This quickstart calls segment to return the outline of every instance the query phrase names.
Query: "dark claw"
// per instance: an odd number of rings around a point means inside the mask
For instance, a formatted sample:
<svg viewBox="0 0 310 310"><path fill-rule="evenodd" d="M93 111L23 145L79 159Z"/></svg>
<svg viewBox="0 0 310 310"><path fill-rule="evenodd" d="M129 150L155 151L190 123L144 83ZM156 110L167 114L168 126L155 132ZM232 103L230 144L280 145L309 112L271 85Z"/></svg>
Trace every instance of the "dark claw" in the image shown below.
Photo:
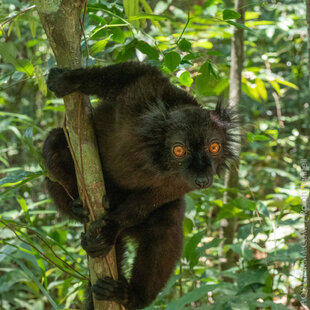
<svg viewBox="0 0 310 310"><path fill-rule="evenodd" d="M126 305L128 303L129 293L129 286L127 281L124 277L120 277L120 279L119 280L115 280L110 277L105 277L102 279L98 279L95 285L92 286L92 290L95 295L96 299L101 300L107 300L114 301L120 304Z"/></svg>
<svg viewBox="0 0 310 310"><path fill-rule="evenodd" d="M109 253L113 246L117 237L118 231L116 224L110 221L106 221L103 219L101 219L91 223L86 233L81 233L81 244L83 248L89 256L94 257L105 256Z"/></svg>
<svg viewBox="0 0 310 310"><path fill-rule="evenodd" d="M73 214L75 219L82 223L88 223L89 221L89 210L87 206L84 207L82 201L79 197L69 203L72 213Z"/></svg>

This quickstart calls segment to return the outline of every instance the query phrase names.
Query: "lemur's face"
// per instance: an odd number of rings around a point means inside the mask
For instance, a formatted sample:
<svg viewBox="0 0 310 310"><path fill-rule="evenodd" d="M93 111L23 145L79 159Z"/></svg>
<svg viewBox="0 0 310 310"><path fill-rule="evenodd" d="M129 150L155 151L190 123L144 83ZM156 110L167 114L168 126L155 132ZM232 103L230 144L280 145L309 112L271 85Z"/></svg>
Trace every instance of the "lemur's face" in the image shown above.
<svg viewBox="0 0 310 310"><path fill-rule="evenodd" d="M194 189L206 188L212 185L214 175L218 173L224 168L229 167L229 163L236 160L236 149L235 145L236 141L235 135L231 132L234 127L232 116L229 116L228 112L219 108L214 111L203 109L199 107L187 107L164 114L154 113L148 120L148 128L144 128L144 132L148 132L148 139L146 144L153 163L159 167L163 171L169 172L177 177L182 178L189 188Z"/></svg>

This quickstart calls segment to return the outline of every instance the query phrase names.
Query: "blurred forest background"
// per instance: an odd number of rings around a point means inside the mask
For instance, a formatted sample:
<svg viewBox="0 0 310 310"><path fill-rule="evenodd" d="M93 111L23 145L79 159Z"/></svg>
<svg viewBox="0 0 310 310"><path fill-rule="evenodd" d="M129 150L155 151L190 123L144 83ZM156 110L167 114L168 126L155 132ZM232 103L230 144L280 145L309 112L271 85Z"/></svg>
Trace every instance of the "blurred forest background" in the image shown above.
<svg viewBox="0 0 310 310"><path fill-rule="evenodd" d="M235 22L239 15L234 12L234 2L225 0L165 1L132 0L137 6L128 6L128 1L88 0L84 24L85 38L82 42L85 63L89 65L106 65L123 61L136 60L147 62L157 66L170 77L173 83L191 92L204 106L213 108L218 95L228 97L232 34L235 28L244 30L244 65L242 75L242 94L239 106L241 113L242 148L239 170L239 186L226 189L232 194L227 202L223 204L224 178L217 178L213 187L186 195L187 209L184 224L185 241L182 259L166 287L148 309L178 310L183 309L239 309L307 309L301 304L306 302L304 231L305 200L308 192L310 115L308 58L307 49L306 7L302 0L278 0L246 1L245 25ZM63 99L58 99L46 89L45 76L56 63L34 4L21 0L3 0L0 4L0 309L80 309L88 274L86 255L80 244L82 225L62 218L57 214L44 186L45 169L42 164L41 148L49 130L63 124ZM223 228L232 218L239 227L229 232L233 243L226 243ZM129 266L133 256L132 248L128 257ZM98 104L98 98L92 98L92 105Z"/></svg>

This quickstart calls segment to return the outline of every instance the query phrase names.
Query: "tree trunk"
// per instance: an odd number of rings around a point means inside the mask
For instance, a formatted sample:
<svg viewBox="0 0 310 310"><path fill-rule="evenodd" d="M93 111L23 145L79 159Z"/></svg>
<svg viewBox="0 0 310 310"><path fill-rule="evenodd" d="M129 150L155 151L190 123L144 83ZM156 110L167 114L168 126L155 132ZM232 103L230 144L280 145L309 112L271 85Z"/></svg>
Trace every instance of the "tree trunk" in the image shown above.
<svg viewBox="0 0 310 310"><path fill-rule="evenodd" d="M91 108L88 97L78 93L74 93L64 97L65 111L65 126L68 133L68 142L74 159L76 172L79 188L80 196L90 209L92 220L100 217L104 210L102 206L102 198L105 193L104 183L96 139L93 128ZM52 1L46 0L36 0L36 6L42 23L53 51L59 67L76 68L82 67L82 56L80 46L81 37L80 20L80 16L81 10L84 5L84 0L56 0ZM93 259L89 257L89 263L90 279L92 284L96 282L97 278L107 275L117 278L117 269L114 250L112 250L106 258L97 258ZM109 310L121 309L120 305L110 302L98 301L94 299L94 310L110 309Z"/></svg>
<svg viewBox="0 0 310 310"><path fill-rule="evenodd" d="M236 109L241 97L241 77L243 66L243 52L244 30L235 27L232 40L231 55L230 81L229 98L229 104ZM225 219L221 221L221 235L225 240L223 246L226 244L232 244L237 227L237 220L235 217L230 219ZM225 178L225 188L234 187L238 187L238 168L236 167L229 172L227 171ZM235 265L235 255L231 249L226 254L225 259L221 265L221 269L224 270L228 269ZM241 17L236 22L244 24L245 6L246 0L235 0L235 11L241 14ZM232 198L236 198L236 194L225 192L223 199L224 204L228 202L228 197Z"/></svg>

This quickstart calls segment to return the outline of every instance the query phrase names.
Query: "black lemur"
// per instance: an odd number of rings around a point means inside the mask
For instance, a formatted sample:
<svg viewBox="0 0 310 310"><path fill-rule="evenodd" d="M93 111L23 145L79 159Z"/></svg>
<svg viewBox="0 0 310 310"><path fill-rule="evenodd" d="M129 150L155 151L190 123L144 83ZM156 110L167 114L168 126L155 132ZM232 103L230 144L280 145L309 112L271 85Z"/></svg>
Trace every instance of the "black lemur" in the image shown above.
<svg viewBox="0 0 310 310"><path fill-rule="evenodd" d="M107 277L98 281L92 288L96 298L102 300L112 300L124 305L128 309L141 309L150 304L167 282L182 252L184 205L184 194L193 190L209 187L213 181L213 176L236 159L234 147L234 135L231 131L235 126L235 113L219 104L214 110L203 109L191 95L170 83L168 79L156 68L150 65L133 62L128 62L109 66L72 70L55 68L50 71L47 84L57 97L62 97L76 91L102 98L102 103L93 110L94 123L110 207L102 219L97 222L101 226L99 236L88 233L82 236L82 246L91 257L105 256L115 244L119 267L123 256L124 238L130 236L137 240L138 246L131 277L128 281L123 277L117 281ZM44 144L43 153L47 168L54 178L47 181L48 190L58 208L72 218L84 222L88 220L87 212L72 198L78 198L78 192L74 167L63 130L59 128L51 131Z"/></svg>

